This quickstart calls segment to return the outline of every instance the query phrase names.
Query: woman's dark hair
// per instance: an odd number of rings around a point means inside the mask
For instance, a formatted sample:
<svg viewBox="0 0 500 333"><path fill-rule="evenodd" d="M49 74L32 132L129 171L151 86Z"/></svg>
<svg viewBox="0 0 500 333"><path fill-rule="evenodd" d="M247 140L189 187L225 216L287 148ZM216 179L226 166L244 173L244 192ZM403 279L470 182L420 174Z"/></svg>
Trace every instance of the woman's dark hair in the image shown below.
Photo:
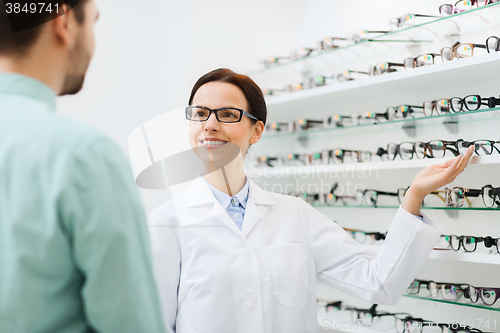
<svg viewBox="0 0 500 333"><path fill-rule="evenodd" d="M189 105L191 105L194 97L198 89L205 84L211 82L224 82L232 84L238 87L244 93L249 105L250 110L244 110L255 116L265 124L267 119L267 109L264 97L262 91L256 83L249 77L245 75L236 73L229 69L221 68L212 71L202 76L194 85L189 100ZM250 119L254 123L257 121Z"/></svg>

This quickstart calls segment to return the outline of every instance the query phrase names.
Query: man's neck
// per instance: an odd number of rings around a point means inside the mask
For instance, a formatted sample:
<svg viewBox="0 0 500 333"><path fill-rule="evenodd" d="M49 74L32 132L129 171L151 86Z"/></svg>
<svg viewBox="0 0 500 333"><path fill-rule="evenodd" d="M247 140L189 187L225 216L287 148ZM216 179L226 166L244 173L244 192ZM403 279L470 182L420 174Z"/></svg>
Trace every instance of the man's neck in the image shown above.
<svg viewBox="0 0 500 333"><path fill-rule="evenodd" d="M13 56L8 56L0 55L0 72L8 72L20 74L34 78L46 84L58 95L62 88L63 82L57 73L48 69L53 68L57 66L42 65L45 63L42 58L37 61L28 56L21 58Z"/></svg>

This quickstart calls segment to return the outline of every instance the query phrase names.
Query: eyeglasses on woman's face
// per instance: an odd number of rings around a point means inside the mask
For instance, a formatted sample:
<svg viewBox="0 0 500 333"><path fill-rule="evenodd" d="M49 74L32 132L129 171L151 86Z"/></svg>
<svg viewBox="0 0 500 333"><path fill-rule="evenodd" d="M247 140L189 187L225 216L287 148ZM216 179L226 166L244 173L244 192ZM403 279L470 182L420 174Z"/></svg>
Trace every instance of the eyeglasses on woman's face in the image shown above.
<svg viewBox="0 0 500 333"><path fill-rule="evenodd" d="M218 121L224 123L232 123L241 122L243 115L258 122L259 119L251 114L241 109L235 108L226 108L212 109L202 106L189 106L185 108L186 118L191 121L198 122L203 122L208 120L212 113L214 113Z"/></svg>

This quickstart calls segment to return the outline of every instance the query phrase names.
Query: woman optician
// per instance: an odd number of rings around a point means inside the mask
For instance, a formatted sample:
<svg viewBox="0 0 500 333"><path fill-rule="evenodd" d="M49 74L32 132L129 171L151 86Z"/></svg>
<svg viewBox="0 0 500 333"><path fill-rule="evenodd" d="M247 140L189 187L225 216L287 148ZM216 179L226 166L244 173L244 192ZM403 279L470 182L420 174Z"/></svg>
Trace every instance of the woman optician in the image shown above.
<svg viewBox="0 0 500 333"><path fill-rule="evenodd" d="M417 174L389 229L385 242L377 253L360 247L343 229L299 198L266 192L245 176L242 159L250 145L258 142L263 132L267 113L264 99L260 89L249 77L237 74L227 69L219 69L202 76L193 88L185 116L190 120L190 144L204 164L204 176L194 180L187 191L147 215L156 277L166 323L174 332L235 333L294 332L317 321L316 280L373 303L392 304L397 302L423 265L440 235L441 229L424 216L420 217L420 206L425 195L453 181L465 168L473 152L469 149L465 155L425 169ZM234 146L239 153L234 159Z"/></svg>

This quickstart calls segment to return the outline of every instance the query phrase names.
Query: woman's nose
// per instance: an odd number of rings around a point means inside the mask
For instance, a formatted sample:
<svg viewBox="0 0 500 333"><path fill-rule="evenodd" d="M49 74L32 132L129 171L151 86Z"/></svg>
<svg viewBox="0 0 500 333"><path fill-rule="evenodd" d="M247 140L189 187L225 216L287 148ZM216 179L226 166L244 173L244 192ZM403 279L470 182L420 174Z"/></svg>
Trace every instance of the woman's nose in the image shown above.
<svg viewBox="0 0 500 333"><path fill-rule="evenodd" d="M214 113L211 113L207 121L205 122L204 131L219 131L220 129L220 124L216 117Z"/></svg>

